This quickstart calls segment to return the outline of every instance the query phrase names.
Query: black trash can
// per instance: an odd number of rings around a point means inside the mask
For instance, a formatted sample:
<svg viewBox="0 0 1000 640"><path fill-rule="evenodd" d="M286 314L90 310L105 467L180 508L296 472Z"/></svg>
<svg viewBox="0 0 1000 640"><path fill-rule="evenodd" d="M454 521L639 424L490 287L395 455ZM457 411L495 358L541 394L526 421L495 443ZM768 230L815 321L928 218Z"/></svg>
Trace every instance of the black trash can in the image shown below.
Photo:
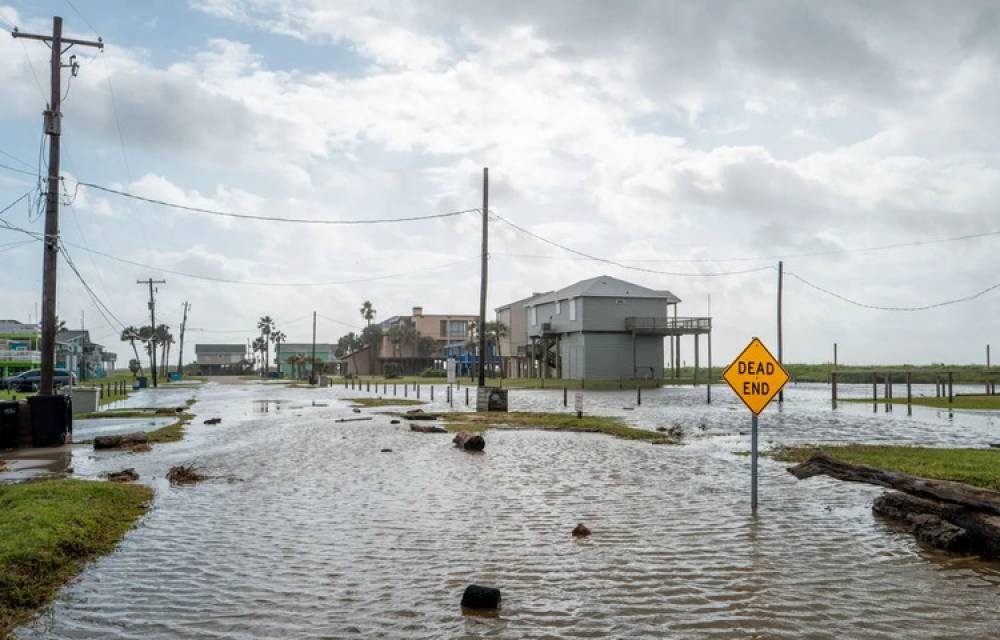
<svg viewBox="0 0 1000 640"><path fill-rule="evenodd" d="M0 449L12 449L17 447L19 403L16 401L0 401Z"/></svg>
<svg viewBox="0 0 1000 640"><path fill-rule="evenodd" d="M72 418L71 397L62 395L34 396L28 398L31 416L32 438L32 447L39 447L57 446L63 444L67 439L67 434L72 434Z"/></svg>

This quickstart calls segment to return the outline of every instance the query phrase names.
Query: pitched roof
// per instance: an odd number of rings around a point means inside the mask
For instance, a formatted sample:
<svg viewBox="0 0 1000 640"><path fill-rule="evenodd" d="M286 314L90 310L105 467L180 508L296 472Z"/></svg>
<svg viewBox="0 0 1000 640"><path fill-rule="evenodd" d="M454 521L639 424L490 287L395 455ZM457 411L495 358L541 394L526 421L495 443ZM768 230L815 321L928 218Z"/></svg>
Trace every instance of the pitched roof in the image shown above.
<svg viewBox="0 0 1000 640"><path fill-rule="evenodd" d="M652 289L609 276L603 275L577 282L562 289L554 291L530 300L534 304L542 304L559 300L580 297L643 298L663 299L668 303L677 303L681 300L669 291Z"/></svg>
<svg viewBox="0 0 1000 640"><path fill-rule="evenodd" d="M195 353L235 353L246 354L246 344L195 344Z"/></svg>

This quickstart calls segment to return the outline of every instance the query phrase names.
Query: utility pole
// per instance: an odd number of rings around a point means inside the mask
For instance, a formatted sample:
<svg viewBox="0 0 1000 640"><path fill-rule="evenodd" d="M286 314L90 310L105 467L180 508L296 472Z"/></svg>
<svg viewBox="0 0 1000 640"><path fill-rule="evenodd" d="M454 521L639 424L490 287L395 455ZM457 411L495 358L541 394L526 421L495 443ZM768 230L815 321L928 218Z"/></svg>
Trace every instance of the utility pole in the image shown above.
<svg viewBox="0 0 1000 640"><path fill-rule="evenodd" d="M483 197L482 220L482 244L481 267L481 280L479 326L479 368L478 387L485 387L486 330L486 311L488 268L487 260L488 256L488 168L483 168Z"/></svg>
<svg viewBox="0 0 1000 640"><path fill-rule="evenodd" d="M316 362L316 321L317 313L314 309L313 315L312 336L312 350L311 359L310 380L310 384L316 384L317 382L315 374Z"/></svg>
<svg viewBox="0 0 1000 640"><path fill-rule="evenodd" d="M777 323L778 355L778 360L779 364L783 365L783 352L782 329L782 298L783 276L783 261L779 261L778 266ZM783 403L783 389L780 390L778 399L779 403Z"/></svg>
<svg viewBox="0 0 1000 640"><path fill-rule="evenodd" d="M22 33L15 28L11 35L15 38L25 38L44 42L51 47L50 82L50 101L44 113L44 129L49 138L49 158L46 199L45 236L43 259L41 373L38 395L50 397L53 393L55 350L56 283L59 246L59 225L58 221L61 118L61 55L74 45L103 48L103 41L94 42L62 37L62 17L54 16L51 36L45 35ZM77 75L79 67L73 55L69 66L73 77Z"/></svg>
<svg viewBox="0 0 1000 640"><path fill-rule="evenodd" d="M179 376L183 377L182 369L183 357L184 335L186 327L186 320L188 311L190 307L190 303L186 302L184 304L184 309L183 318L180 329L178 365L177 369Z"/></svg>
<svg viewBox="0 0 1000 640"><path fill-rule="evenodd" d="M155 302L154 291L153 284L165 284L165 280L154 280L150 278L146 280L137 280L137 284L141 285L146 284L149 288L149 298L148 307L150 311L151 317L150 353L151 361L151 367L153 383L153 388L157 387L156 341Z"/></svg>

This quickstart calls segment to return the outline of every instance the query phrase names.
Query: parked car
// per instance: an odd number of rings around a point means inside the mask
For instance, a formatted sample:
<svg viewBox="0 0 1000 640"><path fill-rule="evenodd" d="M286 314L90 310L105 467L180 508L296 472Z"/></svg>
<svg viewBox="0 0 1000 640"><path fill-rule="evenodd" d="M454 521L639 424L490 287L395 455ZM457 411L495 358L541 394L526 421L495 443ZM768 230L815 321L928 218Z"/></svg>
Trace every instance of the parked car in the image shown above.
<svg viewBox="0 0 1000 640"><path fill-rule="evenodd" d="M40 387L41 373L41 369L32 369L16 375L8 377L3 380L3 387L10 390L25 392L36 391ZM76 376L70 372L64 369L55 369L53 382L55 387L59 387L76 383Z"/></svg>

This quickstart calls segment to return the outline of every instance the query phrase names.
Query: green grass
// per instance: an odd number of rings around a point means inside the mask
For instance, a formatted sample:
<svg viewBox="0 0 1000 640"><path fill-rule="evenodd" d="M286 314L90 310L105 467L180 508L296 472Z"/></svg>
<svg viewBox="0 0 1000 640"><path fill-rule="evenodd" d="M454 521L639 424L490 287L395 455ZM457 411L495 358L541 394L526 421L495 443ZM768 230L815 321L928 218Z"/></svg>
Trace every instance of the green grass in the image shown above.
<svg viewBox="0 0 1000 640"><path fill-rule="evenodd" d="M808 445L780 449L767 454L779 460L789 462L802 462L819 449L845 462L872 466L932 479L960 481L981 488L1000 491L1000 449L937 448L879 445L868 445L853 444L819 447Z"/></svg>
<svg viewBox="0 0 1000 640"><path fill-rule="evenodd" d="M159 444L179 441L183 438L186 425L194 418L194 414L186 413L177 414L177 420L171 424L152 431L148 433L149 442L152 444Z"/></svg>
<svg viewBox="0 0 1000 640"><path fill-rule="evenodd" d="M0 486L0 637L6 637L15 626L30 619L34 612L51 601L60 587L78 572L86 561L113 550L125 533L147 509L153 490L142 485L76 480L48 480L44 481Z"/></svg>
<svg viewBox="0 0 1000 640"><path fill-rule="evenodd" d="M535 378L486 378L487 386L517 389L535 389L540 388L559 389L566 388L572 390L582 389L593 390L608 390L644 388L654 388L662 384L675 384L674 380L608 380L566 380L550 379L542 380ZM376 383L381 387L386 384L391 388L394 383L400 387L405 384L419 384L424 387L431 385L447 386L446 378L432 378L412 376L390 379L378 376L355 379L361 385L354 390L365 390L370 382L374 392ZM470 381L468 377L459 378L460 388L477 386L477 380ZM343 386L344 379L334 379L334 386ZM690 385L691 379L682 382ZM677 385L683 383L676 380Z"/></svg>
<svg viewBox="0 0 1000 640"><path fill-rule="evenodd" d="M1000 410L1000 395L992 396L981 395L983 396L954 396L953 402L949 404L948 397L912 397L912 405L946 409L973 410ZM871 398L865 399L852 398L840 401L844 402L874 404L886 404L886 399L880 398L875 402ZM889 404L903 405L907 404L906 397L894 398L889 399Z"/></svg>
<svg viewBox="0 0 1000 640"><path fill-rule="evenodd" d="M646 441L661 444L675 441L663 433L628 427L621 418L589 415L578 418L572 413L514 412L451 412L437 414L445 423L449 431L483 431L487 429L509 429L528 428L548 430L590 432L602 433L625 439Z"/></svg>
<svg viewBox="0 0 1000 640"><path fill-rule="evenodd" d="M347 398L353 408L366 408L392 406L414 406L427 404L427 402L420 400L396 398Z"/></svg>

